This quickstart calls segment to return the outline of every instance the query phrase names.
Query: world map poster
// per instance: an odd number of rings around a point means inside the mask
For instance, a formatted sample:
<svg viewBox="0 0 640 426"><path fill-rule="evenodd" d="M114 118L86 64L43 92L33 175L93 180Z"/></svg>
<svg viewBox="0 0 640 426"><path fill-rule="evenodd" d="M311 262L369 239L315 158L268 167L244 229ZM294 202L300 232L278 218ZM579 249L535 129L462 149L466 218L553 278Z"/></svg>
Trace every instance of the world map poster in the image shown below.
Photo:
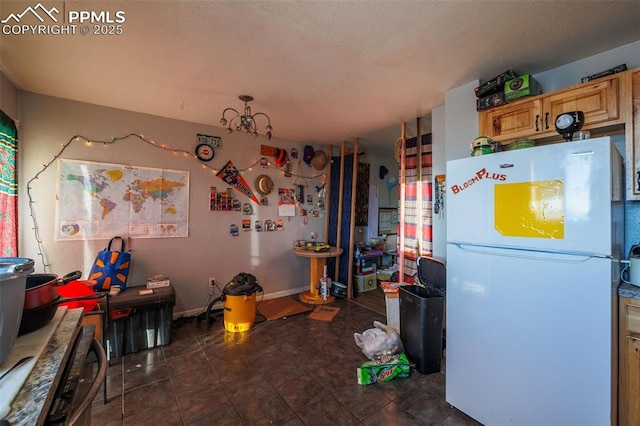
<svg viewBox="0 0 640 426"><path fill-rule="evenodd" d="M116 236L125 236L140 238L188 237L189 172L115 164L60 159L58 171L58 192L56 214L56 240L76 240L107 239Z"/></svg>

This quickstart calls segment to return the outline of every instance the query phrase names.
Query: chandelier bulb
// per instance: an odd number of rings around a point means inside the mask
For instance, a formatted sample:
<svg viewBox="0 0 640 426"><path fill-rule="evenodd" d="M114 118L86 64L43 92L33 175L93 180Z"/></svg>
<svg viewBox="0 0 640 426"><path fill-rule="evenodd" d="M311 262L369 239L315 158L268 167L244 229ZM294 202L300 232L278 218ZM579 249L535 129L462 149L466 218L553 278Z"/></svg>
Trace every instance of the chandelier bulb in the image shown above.
<svg viewBox="0 0 640 426"><path fill-rule="evenodd" d="M266 128L267 132L271 132L273 129L271 125L268 125Z"/></svg>
<svg viewBox="0 0 640 426"><path fill-rule="evenodd" d="M258 134L255 130L252 134L252 135L255 139L258 135Z"/></svg>
<svg viewBox="0 0 640 426"><path fill-rule="evenodd" d="M222 119L221 117L220 123L222 126L226 126L227 124L227 120L223 117Z"/></svg>
<svg viewBox="0 0 640 426"><path fill-rule="evenodd" d="M226 130L227 135L228 134L231 134L233 131L229 126Z"/></svg>

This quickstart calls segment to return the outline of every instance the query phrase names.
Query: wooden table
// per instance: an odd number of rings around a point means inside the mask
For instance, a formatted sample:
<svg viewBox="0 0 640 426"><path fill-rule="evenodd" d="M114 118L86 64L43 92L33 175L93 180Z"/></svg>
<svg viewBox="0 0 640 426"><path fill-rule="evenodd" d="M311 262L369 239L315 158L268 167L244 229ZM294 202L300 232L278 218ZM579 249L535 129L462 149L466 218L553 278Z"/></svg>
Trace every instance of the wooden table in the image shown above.
<svg viewBox="0 0 640 426"><path fill-rule="evenodd" d="M310 291L301 293L299 297L302 302L312 304L325 304L332 303L335 299L335 297L330 295L325 299L321 296L317 287L324 272L325 265L328 258L340 256L343 252L342 248L335 247L331 246L328 251L317 252L296 247L293 250L296 256L308 258L310 259Z"/></svg>

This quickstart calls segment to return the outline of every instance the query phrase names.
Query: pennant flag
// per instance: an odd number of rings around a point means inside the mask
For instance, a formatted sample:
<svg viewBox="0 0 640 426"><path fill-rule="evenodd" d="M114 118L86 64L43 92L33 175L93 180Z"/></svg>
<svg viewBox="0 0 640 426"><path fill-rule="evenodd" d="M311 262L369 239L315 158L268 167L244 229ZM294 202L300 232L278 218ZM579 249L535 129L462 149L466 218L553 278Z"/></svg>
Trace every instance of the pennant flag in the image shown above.
<svg viewBox="0 0 640 426"><path fill-rule="evenodd" d="M231 185L244 194L259 205L259 201L248 184L240 174L236 167L235 167L231 161L228 161L226 165L218 172L216 176L220 178L228 184Z"/></svg>

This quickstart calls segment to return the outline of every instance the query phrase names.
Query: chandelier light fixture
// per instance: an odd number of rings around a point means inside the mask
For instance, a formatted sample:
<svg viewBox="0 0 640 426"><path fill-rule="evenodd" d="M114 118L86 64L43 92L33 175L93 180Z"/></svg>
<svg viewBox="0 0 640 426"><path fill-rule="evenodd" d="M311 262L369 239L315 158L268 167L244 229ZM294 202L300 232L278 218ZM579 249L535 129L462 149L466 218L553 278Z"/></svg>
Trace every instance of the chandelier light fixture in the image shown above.
<svg viewBox="0 0 640 426"><path fill-rule="evenodd" d="M254 138L258 136L258 129L255 118L259 116L263 116L267 119L266 135L270 141L272 134L272 127L270 123L270 119L267 114L260 112L252 114L251 107L247 104L255 99L249 95L240 95L239 99L244 102L244 110L242 115L235 108L227 108L223 111L223 115L219 122L223 126L227 126L226 131L227 135L233 133L232 123L237 131L244 131L251 134ZM236 114L228 120L225 116L228 110Z"/></svg>

